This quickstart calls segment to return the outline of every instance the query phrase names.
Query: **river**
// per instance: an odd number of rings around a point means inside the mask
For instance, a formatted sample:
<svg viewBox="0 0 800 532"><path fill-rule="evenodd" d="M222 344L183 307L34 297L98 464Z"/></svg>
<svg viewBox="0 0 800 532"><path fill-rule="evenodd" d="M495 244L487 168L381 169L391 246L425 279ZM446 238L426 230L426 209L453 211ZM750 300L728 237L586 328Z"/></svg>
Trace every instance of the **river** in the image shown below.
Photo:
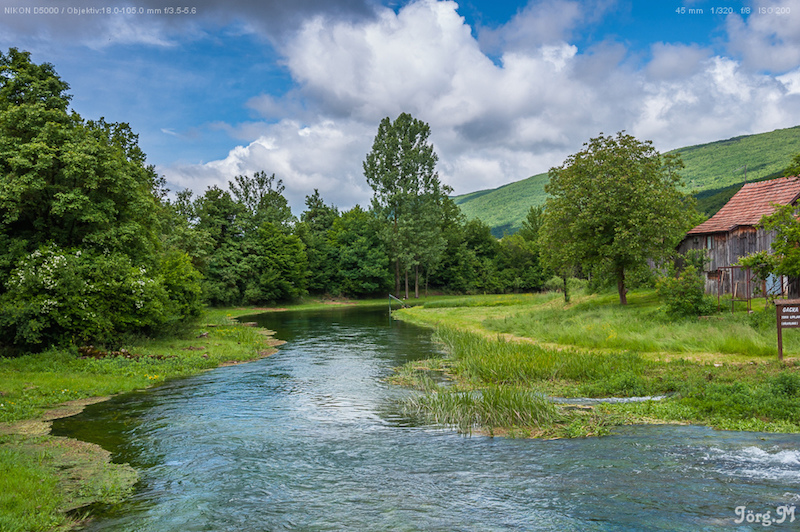
<svg viewBox="0 0 800 532"><path fill-rule="evenodd" d="M115 507L99 508L87 531L253 531L302 530L451 531L534 530L557 531L654 530L743 530L768 528L790 530L800 528L800 435L723 432L692 426L624 426L608 437L550 441L464 436L448 428L416 425L401 414L397 401L410 391L384 383L394 368L410 360L430 357L437 349L428 330L388 319L387 311L346 309L320 312L285 312L260 315L257 320L287 342L277 354L257 362L222 368L88 407L82 414L54 422L53 432L97 443L112 451L117 462L128 462L140 471L141 479L133 497Z"/></svg>

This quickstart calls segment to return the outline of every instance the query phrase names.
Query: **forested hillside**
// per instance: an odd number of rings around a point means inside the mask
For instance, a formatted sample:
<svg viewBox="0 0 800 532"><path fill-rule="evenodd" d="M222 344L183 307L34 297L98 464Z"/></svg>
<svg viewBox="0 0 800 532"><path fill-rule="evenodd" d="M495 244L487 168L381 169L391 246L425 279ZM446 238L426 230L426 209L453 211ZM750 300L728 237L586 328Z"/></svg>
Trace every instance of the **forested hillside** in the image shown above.
<svg viewBox="0 0 800 532"><path fill-rule="evenodd" d="M718 210L741 186L745 181L756 181L779 175L789 164L794 154L800 151L800 126L760 134L742 136L701 145L689 146L675 150L669 153L680 153L686 167L681 172L684 179L685 187L697 197L700 211L709 216ZM513 233L520 228L530 206L543 204L546 197L544 187L548 180L548 173L543 173L493 189L474 192L454 197L454 201L468 218L479 218L490 226L494 235L500 237L504 232Z"/></svg>

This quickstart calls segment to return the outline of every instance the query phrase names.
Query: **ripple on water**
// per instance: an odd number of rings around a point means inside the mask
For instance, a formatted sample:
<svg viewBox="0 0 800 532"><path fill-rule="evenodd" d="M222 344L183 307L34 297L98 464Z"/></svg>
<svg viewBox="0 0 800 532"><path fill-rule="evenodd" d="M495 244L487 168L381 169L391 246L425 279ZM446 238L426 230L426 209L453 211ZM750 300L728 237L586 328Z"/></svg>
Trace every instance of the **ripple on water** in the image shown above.
<svg viewBox="0 0 800 532"><path fill-rule="evenodd" d="M382 380L404 361L430 357L438 348L425 330L389 321L384 314L354 312L272 315L266 325L288 341L276 355L250 364L225 368L87 408L79 417L57 421L53 431L100 442L141 471L141 482L134 498L108 511L89 526L88 530L138 531L209 530L430 530L434 531L473 530L724 530L733 525L735 507L744 504L759 512L794 501L800 484L800 436L718 432L702 427L669 426L621 427L616 435L602 438L546 441L461 436L446 428L410 425L398 409L396 400L409 392L389 386Z"/></svg>

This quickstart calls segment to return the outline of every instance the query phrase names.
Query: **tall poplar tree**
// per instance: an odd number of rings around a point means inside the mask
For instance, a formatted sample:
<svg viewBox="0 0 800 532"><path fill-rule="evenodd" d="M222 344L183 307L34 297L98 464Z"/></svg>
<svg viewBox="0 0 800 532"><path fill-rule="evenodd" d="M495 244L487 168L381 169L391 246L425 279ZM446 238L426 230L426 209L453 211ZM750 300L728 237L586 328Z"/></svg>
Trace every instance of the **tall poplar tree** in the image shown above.
<svg viewBox="0 0 800 532"><path fill-rule="evenodd" d="M418 295L418 268L423 260L434 265L445 248L438 218L433 213L440 209L451 189L440 183L435 167L438 159L429 140L430 128L427 124L403 112L395 121L385 118L381 121L371 150L363 164L364 176L373 190L372 209L383 223L381 233L394 267L396 296L400 296L401 272L406 276L406 297L408 297L408 273L414 268Z"/></svg>

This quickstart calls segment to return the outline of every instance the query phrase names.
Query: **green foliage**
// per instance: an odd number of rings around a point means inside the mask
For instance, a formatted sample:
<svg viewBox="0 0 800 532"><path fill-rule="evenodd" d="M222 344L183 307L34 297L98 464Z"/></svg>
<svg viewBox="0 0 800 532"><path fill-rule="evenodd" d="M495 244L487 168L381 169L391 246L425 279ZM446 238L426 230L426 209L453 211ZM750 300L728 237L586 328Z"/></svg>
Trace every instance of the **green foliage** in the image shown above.
<svg viewBox="0 0 800 532"><path fill-rule="evenodd" d="M792 128L775 130L767 133L737 137L701 145L680 148L669 153L679 153L686 166L682 173L688 190L697 191L720 188L745 182L745 164L747 181L754 181L783 171L796 151L800 137L800 125Z"/></svg>
<svg viewBox="0 0 800 532"><path fill-rule="evenodd" d="M646 267L648 259L659 259L670 254L691 224L688 214L693 208L687 197L677 189L681 180L676 171L683 166L679 159L670 156L662 157L649 142L641 142L629 135L619 132L616 137L602 136L592 139L581 152L569 157L562 166L550 170L550 182L546 188L550 196L547 201L541 233L541 244L546 264L563 277L568 275L567 268L580 266L591 270L596 276L612 280L616 283L621 305L626 303L626 273Z"/></svg>
<svg viewBox="0 0 800 532"><path fill-rule="evenodd" d="M230 193L215 186L210 187L189 206L183 205L184 214L192 218L189 222L192 231L197 235L190 241L206 244L194 248L203 262L203 287L206 300L213 305L265 304L273 301L294 299L307 293L309 270L303 237L306 226L296 224L283 193L283 182L262 171L251 176L236 176L229 185ZM298 234L292 234L293 227Z"/></svg>
<svg viewBox="0 0 800 532"><path fill-rule="evenodd" d="M163 247L160 234L168 211L162 203L164 182L146 162L137 137L127 124L83 120L78 114L67 114L67 87L49 64L33 65L27 52L12 50L0 56L0 345L41 349L53 343L86 342L107 342L125 333L150 333L199 314L198 275L186 256L172 247Z"/></svg>
<svg viewBox="0 0 800 532"><path fill-rule="evenodd" d="M305 245L309 271L308 290L314 293L332 293L336 291L335 285L338 273L337 266L337 249L330 245L329 234L340 215L336 207L326 205L316 188L314 194L305 198L306 209L301 217L301 224L296 226L295 232L301 239Z"/></svg>
<svg viewBox="0 0 800 532"><path fill-rule="evenodd" d="M336 250L337 261L335 265L337 272L335 292L355 296L374 294L390 289L392 278L389 268L389 256L375 229L375 220L357 204L353 209L344 213L334 221L329 234L329 242L331 247Z"/></svg>
<svg viewBox="0 0 800 532"><path fill-rule="evenodd" d="M710 314L716 311L716 303L709 297L705 295L704 287L705 283L702 270L698 271L694 265L688 265L679 274L667 275L659 279L657 283L657 289L659 296L664 302L667 313L673 316L686 317L693 317Z"/></svg>
<svg viewBox="0 0 800 532"><path fill-rule="evenodd" d="M497 256L497 262L500 279L506 289L510 289L515 292L539 290L543 284L543 271L539 259L539 250L537 242L527 240L519 234L504 237L501 241Z"/></svg>
<svg viewBox="0 0 800 532"><path fill-rule="evenodd" d="M387 117L381 121L370 152L363 163L364 176L373 191L372 210L380 221L379 232L395 268L395 293L400 296L400 272L405 272L407 287L409 272L413 269L415 273L415 294L419 292L419 267L430 270L436 267L441 260L447 243L442 231L449 221L441 215L453 212L446 206L451 202L447 196L451 188L440 183L435 167L438 157L429 142L430 126L406 113L401 113L394 122Z"/></svg>
<svg viewBox="0 0 800 532"><path fill-rule="evenodd" d="M548 173L543 173L493 189L480 191L453 197L454 201L468 219L480 218L492 228L492 234L499 239L505 233L513 233L520 229L525 218L531 206L540 206L544 204L547 197L545 186L549 180Z"/></svg>
<svg viewBox="0 0 800 532"><path fill-rule="evenodd" d="M269 221L261 225L243 261L242 268L245 272L244 303L249 304L260 304L260 303L294 299L306 294L308 267L304 244L297 235L283 233L279 227Z"/></svg>
<svg viewBox="0 0 800 532"><path fill-rule="evenodd" d="M796 176L800 176L800 153L797 153L793 158L791 162L788 167L784 170L783 174L785 177Z"/></svg>
<svg viewBox="0 0 800 532"><path fill-rule="evenodd" d="M160 257L158 272L162 281L167 294L167 313L174 319L181 320L198 317L203 309L202 288L201 284L202 276L194 267L189 256L184 252L174 248L168 248Z"/></svg>
<svg viewBox="0 0 800 532"><path fill-rule="evenodd" d="M14 344L32 349L39 349L52 344L79 342L109 342L126 332L135 330L152 331L183 318L197 316L200 311L198 277L185 256L177 253L165 257L163 268L168 278L133 264L129 257L120 253L100 254L78 250L67 252L51 244L35 251L18 262L5 284L5 291L0 297L0 325Z"/></svg>
<svg viewBox="0 0 800 532"><path fill-rule="evenodd" d="M658 296L664 302L666 311L669 315L677 317L694 317L711 314L716 311L716 302L709 296L705 295L704 265L707 261L705 250L690 250L677 261L683 263L683 269L678 269L674 262L669 262L667 273L659 278L656 283Z"/></svg>
<svg viewBox="0 0 800 532"><path fill-rule="evenodd" d="M780 264L780 257L766 251L756 252L744 257L740 257L738 264L751 270L755 279L766 280L777 271ZM762 287L756 285L756 292L762 292ZM763 294L766 298L768 294Z"/></svg>
<svg viewBox="0 0 800 532"><path fill-rule="evenodd" d="M585 291L588 287L588 280L576 278L574 277L567 278L567 291L571 294L576 294ZM542 290L553 292L564 292L564 279L561 277L553 276L542 285Z"/></svg>
<svg viewBox="0 0 800 532"><path fill-rule="evenodd" d="M764 216L759 224L767 231L775 231L775 236L772 245L776 258L772 260L761 258L753 259L764 263L763 268L773 267L772 273L790 276L800 276L800 222L797 217L798 213L798 205L788 205L777 207L774 213L768 216Z"/></svg>

